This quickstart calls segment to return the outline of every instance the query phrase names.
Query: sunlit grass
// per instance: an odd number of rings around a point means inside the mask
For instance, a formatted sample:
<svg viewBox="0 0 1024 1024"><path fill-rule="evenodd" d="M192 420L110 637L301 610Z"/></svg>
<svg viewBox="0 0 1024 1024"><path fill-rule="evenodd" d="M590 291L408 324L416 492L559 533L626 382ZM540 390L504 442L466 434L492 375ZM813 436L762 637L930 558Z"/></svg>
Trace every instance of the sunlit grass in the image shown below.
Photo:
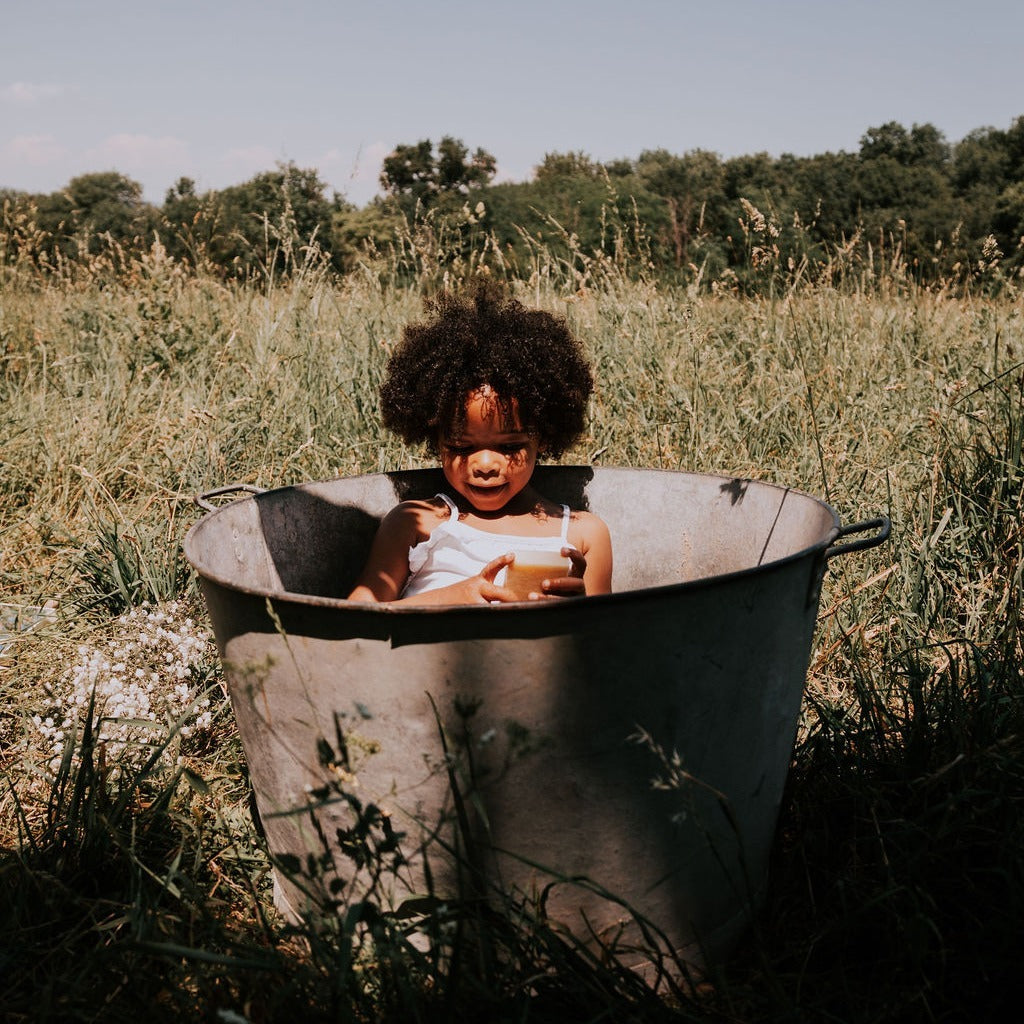
<svg viewBox="0 0 1024 1024"><path fill-rule="evenodd" d="M0 891L0 993L14 1019L130 1019L142 1009L168 1018L226 1010L254 1021L297 1007L305 1020L471 1011L474 1002L520 1019L678 1018L891 1020L999 1010L997 982L1011 969L1024 886L1021 868L1022 659L1020 626L1024 337L1022 300L955 297L836 272L837 288L819 282L743 299L726 289L669 289L606 260L554 258L539 249L514 286L524 300L565 315L591 351L598 381L586 435L565 460L731 474L780 482L828 499L846 522L886 513L894 523L889 545L830 563L766 911L757 929L705 997L652 1002L562 947L529 921L501 938L528 975L452 976L382 930L377 961L352 962L347 933L312 938L292 933L271 911L269 864L249 811L241 749L224 712L205 746L181 742L179 722L154 745L175 744L169 776L145 759L116 774L92 718L81 717L68 758L55 760L32 716L45 721L49 696L80 659L79 648L115 632L117 616L144 602L180 601L198 621L204 614L179 550L181 534L199 514L192 495L234 481L266 487L425 463L380 429L375 393L390 346L451 268L410 235L396 267L380 256L339 282L312 253L294 255L291 277L231 285L185 273L155 250L141 263L47 276L11 269L0 292L0 587L6 601L30 606L56 600L59 619L9 643L0 670ZM493 252L469 263L507 274Z"/></svg>

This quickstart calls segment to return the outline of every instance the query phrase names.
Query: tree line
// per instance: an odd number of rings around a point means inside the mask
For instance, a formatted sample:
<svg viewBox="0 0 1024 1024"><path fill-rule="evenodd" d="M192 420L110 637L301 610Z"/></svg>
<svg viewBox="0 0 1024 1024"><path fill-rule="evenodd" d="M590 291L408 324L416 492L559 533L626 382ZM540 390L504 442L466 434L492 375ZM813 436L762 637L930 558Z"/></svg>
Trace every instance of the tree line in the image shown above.
<svg viewBox="0 0 1024 1024"><path fill-rule="evenodd" d="M548 153L527 182L494 184L497 162L490 153L451 137L400 145L383 161L380 195L359 209L328 189L315 169L286 164L225 189L199 192L193 180L181 177L158 206L143 201L141 185L115 171L80 175L58 192L43 195L0 189L0 262L29 258L47 267L112 248L129 253L148 250L156 239L177 260L227 276L243 276L295 258L295 252L311 244L335 269L345 272L370 253L387 252L403 236L421 229L443 239L444 258L459 259L486 240L495 256L523 270L539 249L566 261L626 257L647 273L682 280L733 281L737 287L754 287L775 275L815 274L853 247L899 261L921 283L967 278L996 262L1019 273L1024 267L1024 119L1021 115L1006 129L980 128L951 144L934 125L889 123L866 130L856 153L830 152L808 157L759 153L726 159L700 148L678 155L663 149L643 151L638 158L599 162L580 152Z"/></svg>

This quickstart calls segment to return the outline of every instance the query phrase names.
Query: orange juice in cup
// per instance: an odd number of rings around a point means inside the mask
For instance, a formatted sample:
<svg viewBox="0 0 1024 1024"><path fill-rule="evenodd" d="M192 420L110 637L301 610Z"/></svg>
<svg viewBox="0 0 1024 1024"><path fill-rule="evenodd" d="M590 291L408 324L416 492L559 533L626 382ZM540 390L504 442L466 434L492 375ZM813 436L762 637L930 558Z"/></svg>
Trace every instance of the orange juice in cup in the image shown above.
<svg viewBox="0 0 1024 1024"><path fill-rule="evenodd" d="M571 566L571 560L557 551L524 550L515 552L515 560L506 569L505 586L515 592L519 600L528 600L530 593L543 594L542 584L544 580L563 577L569 574Z"/></svg>

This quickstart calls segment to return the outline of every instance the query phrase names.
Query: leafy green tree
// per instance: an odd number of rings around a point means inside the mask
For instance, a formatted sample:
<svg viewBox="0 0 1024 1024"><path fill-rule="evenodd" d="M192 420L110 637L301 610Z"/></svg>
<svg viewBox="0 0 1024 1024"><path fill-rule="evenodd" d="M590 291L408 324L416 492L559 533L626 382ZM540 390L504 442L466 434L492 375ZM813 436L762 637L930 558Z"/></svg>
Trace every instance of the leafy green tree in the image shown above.
<svg viewBox="0 0 1024 1024"><path fill-rule="evenodd" d="M36 198L39 226L52 238L54 246L69 256L78 256L86 252L98 252L110 241L127 248L145 245L147 237L156 229L158 222L155 210L143 201L141 185L115 171L84 174L73 178L63 190Z"/></svg>
<svg viewBox="0 0 1024 1024"><path fill-rule="evenodd" d="M636 170L634 162L628 159L620 158L604 162L603 167L608 176L612 178L626 178L634 175Z"/></svg>
<svg viewBox="0 0 1024 1024"><path fill-rule="evenodd" d="M953 208L951 215L960 226L957 236L957 248L950 252L949 263L963 262L970 259L972 245L996 230L996 207L1000 196L1010 180L1010 158L1006 133L987 126L971 132L952 148L949 173L953 194Z"/></svg>
<svg viewBox="0 0 1024 1024"><path fill-rule="evenodd" d="M436 191L436 163L433 151L433 143L428 139L410 145L400 144L384 159L380 176L380 186L389 194L395 196L413 195L418 198L431 191Z"/></svg>
<svg viewBox="0 0 1024 1024"><path fill-rule="evenodd" d="M384 159L380 179L381 187L391 196L428 204L437 195L466 194L469 190L489 184L496 172L496 160L491 154L479 147L471 154L463 142L450 136L443 136L435 153L433 144L429 138L410 145L400 144Z"/></svg>
<svg viewBox="0 0 1024 1024"><path fill-rule="evenodd" d="M913 125L909 134L906 159L910 165L943 168L947 165L950 158L951 149L942 132L929 123Z"/></svg>
<svg viewBox="0 0 1024 1024"><path fill-rule="evenodd" d="M166 192L162 209L162 238L169 253L176 258L187 260L197 267L206 261L210 242L216 228L215 212L211 199L213 192L201 197L197 192L194 179L182 177Z"/></svg>
<svg viewBox="0 0 1024 1024"><path fill-rule="evenodd" d="M462 141L445 135L439 144L436 165L437 184L440 191L464 193L470 190L487 184L492 180L496 172L496 161L493 155L479 147L471 155Z"/></svg>
<svg viewBox="0 0 1024 1024"><path fill-rule="evenodd" d="M662 199L666 207L661 230L662 247L677 269L705 260L715 250L714 266L717 270L722 263L721 246L714 241L724 234L724 168L717 154L706 150L694 150L677 157L664 149L643 151L637 161L636 174L645 188Z"/></svg>
<svg viewBox="0 0 1024 1024"><path fill-rule="evenodd" d="M958 194L968 194L979 187L997 192L1006 184L1010 165L1010 155L1007 145L1006 133L990 127L973 130L952 149L951 179Z"/></svg>
<svg viewBox="0 0 1024 1024"><path fill-rule="evenodd" d="M1009 161L1007 172L1010 179L1017 182L1024 181L1024 114L1014 120L1005 134L1004 139Z"/></svg>
<svg viewBox="0 0 1024 1024"><path fill-rule="evenodd" d="M849 237L857 227L858 210L857 179L859 160L855 154L841 152L822 154L800 160L793 164L790 174L790 188L794 209L818 242L838 243L844 235Z"/></svg>
<svg viewBox="0 0 1024 1024"><path fill-rule="evenodd" d="M332 232L334 265L343 271L351 270L364 253L386 253L407 226L406 217L395 200L377 198L361 208L345 204L334 211Z"/></svg>
<svg viewBox="0 0 1024 1024"><path fill-rule="evenodd" d="M188 177L182 177L166 192L163 210L165 216L173 217L175 222L182 223L192 220L200 210L201 201L197 193L195 181Z"/></svg>
<svg viewBox="0 0 1024 1024"><path fill-rule="evenodd" d="M908 140L908 133L903 125L893 120L880 126L869 128L860 139L860 155L862 160L874 160L885 156L903 164L902 154L906 151Z"/></svg>
<svg viewBox="0 0 1024 1024"><path fill-rule="evenodd" d="M1016 265L1024 261L1024 179L1007 187L997 199L993 215L992 229L998 240L1001 249Z"/></svg>
<svg viewBox="0 0 1024 1024"><path fill-rule="evenodd" d="M855 182L855 193L859 202L858 221L871 238L890 239L917 276L925 277L939 273L936 255L955 233L959 222L951 178L951 149L940 132L930 124L916 124L909 131L897 122L890 122L877 128L871 128L861 139L859 170Z"/></svg>
<svg viewBox="0 0 1024 1024"><path fill-rule="evenodd" d="M783 183L779 173L778 162L765 152L761 152L732 158L723 164L723 190L728 201L755 195L759 198L777 194L777 190Z"/></svg>
<svg viewBox="0 0 1024 1024"><path fill-rule="evenodd" d="M162 211L165 223L171 231L181 254L208 261L230 273L245 274L258 267L286 269L290 262L301 258L301 248L314 241L328 251L332 248L332 225L334 208L326 196L326 188L317 171L288 163L257 175L241 184L198 197L191 179L181 178L167 194Z"/></svg>
<svg viewBox="0 0 1024 1024"><path fill-rule="evenodd" d="M891 121L879 127L871 128L862 136L860 144L860 155L863 160L872 160L888 157L905 166L923 165L937 167L944 165L949 159L950 149L942 133L931 124L914 124L909 133L899 122Z"/></svg>
<svg viewBox="0 0 1024 1024"><path fill-rule="evenodd" d="M562 269L571 268L582 271L586 262L596 256L615 258L625 265L647 269L650 257L665 264L664 253L654 253L665 222L664 206L624 161L615 161L616 175L581 152L548 153L529 182L494 185L480 192L486 207L488 229L510 262L522 271L532 268L534 259L554 257Z"/></svg>
<svg viewBox="0 0 1024 1024"><path fill-rule="evenodd" d="M545 154L541 163L534 168L534 181L541 182L563 179L579 178L586 179L598 179L603 175L604 169L601 164L591 159L589 155L581 151L569 151L567 152L550 152Z"/></svg>
<svg viewBox="0 0 1024 1024"><path fill-rule="evenodd" d="M930 201L952 194L948 177L937 169L927 166L907 166L887 156L862 163L855 181L856 188L861 210L885 210L895 212L897 218L903 217L923 201Z"/></svg>

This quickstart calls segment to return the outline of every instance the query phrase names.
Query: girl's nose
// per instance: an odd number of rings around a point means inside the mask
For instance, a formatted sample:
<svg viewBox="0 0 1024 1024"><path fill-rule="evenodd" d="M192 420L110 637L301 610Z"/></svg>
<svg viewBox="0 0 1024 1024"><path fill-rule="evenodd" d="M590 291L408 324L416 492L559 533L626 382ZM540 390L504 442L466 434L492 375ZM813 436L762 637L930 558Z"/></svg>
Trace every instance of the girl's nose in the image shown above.
<svg viewBox="0 0 1024 1024"><path fill-rule="evenodd" d="M472 467L474 474L488 476L497 474L500 468L498 462L497 453L487 449L481 449L475 453Z"/></svg>

